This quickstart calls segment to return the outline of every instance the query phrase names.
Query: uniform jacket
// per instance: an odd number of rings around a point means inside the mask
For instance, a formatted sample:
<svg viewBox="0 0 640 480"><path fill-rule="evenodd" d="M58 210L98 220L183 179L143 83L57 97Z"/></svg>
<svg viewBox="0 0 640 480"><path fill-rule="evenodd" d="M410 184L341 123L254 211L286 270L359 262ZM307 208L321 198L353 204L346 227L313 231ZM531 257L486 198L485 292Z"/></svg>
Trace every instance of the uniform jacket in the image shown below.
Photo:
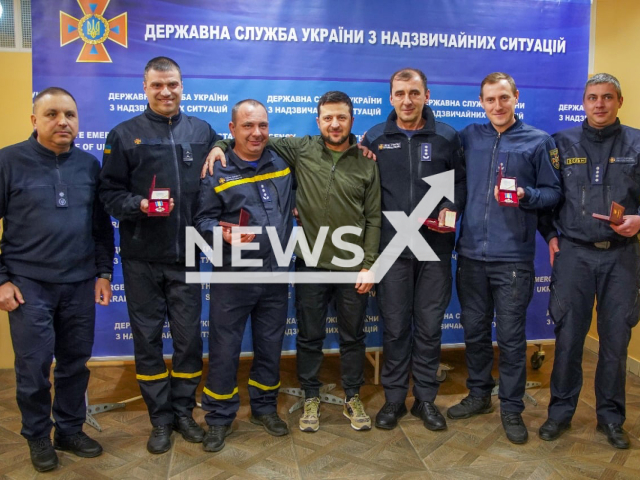
<svg viewBox="0 0 640 480"><path fill-rule="evenodd" d="M214 167L214 176L208 176L202 181L195 223L196 228L211 246L213 237L212 229L219 225L220 220L237 225L241 208L249 214L248 227L262 226L262 233L256 236L253 242L259 244L261 249L242 251L242 259L262 259L262 268L252 267L232 267L231 262L231 246L223 241L223 270L278 271L288 271L288 266L278 267L265 226L275 227L282 251L285 250L293 227L292 204L292 181L293 175L289 166L273 151L265 150L258 162L257 169L238 157L230 148L226 154L227 166L223 167L218 161Z"/></svg>
<svg viewBox="0 0 640 480"><path fill-rule="evenodd" d="M58 155L38 143L35 133L26 141L0 150L0 215L3 219L3 230L0 261L0 285L10 281L10 274L50 283L69 283L87 280L99 273L111 273L113 269L114 237L111 221L99 202L97 193L100 165L96 158L72 145L68 152Z"/></svg>
<svg viewBox="0 0 640 480"><path fill-rule="evenodd" d="M500 135L490 123L468 125L460 134L465 153L467 174L467 202L461 223L460 235L456 247L458 254L480 261L524 262L533 260L535 253L535 238L537 223L537 209L553 208L562 198L560 181L553 164L557 164L558 151L552 138L544 132L526 124L516 118L516 123ZM517 186L525 189L525 197L519 201L519 207L500 206L494 197L494 189L501 164L504 168L504 176L516 178Z"/></svg>
<svg viewBox="0 0 640 480"><path fill-rule="evenodd" d="M564 200L556 209L554 216L548 214L541 218L540 231L547 241L559 234L582 242L621 241L627 239L611 229L608 223L592 218L592 213L609 214L611 202L614 201L624 206L626 215L640 215L640 130L621 125L619 121L603 129L593 129L585 120L582 125L556 133L554 138L558 147L560 168L563 186Z"/></svg>
<svg viewBox="0 0 640 480"><path fill-rule="evenodd" d="M331 153L320 136L290 137L269 140L268 146L273 149L290 165L294 168L298 187L296 193L296 202L303 230L312 252L321 227L328 226L328 232L316 267L331 270L355 271L371 268L377 257L379 247L381 214L380 209L380 184L377 164L363 156L357 147L355 137L351 135L350 140L351 146L344 152L335 165ZM346 226L360 228L360 234L345 233L342 237L342 241L360 246L364 252L364 259L362 263L353 267L341 267L332 262L333 257L350 261L354 256L352 252L335 246L331 240L333 233L337 228ZM301 251L296 243L295 254L300 257ZM228 143L218 145L224 148Z"/></svg>
<svg viewBox="0 0 640 480"><path fill-rule="evenodd" d="M108 213L120 221L121 258L168 263L180 263L184 261L185 251L185 228L192 225L199 193L200 173L207 154L217 139L216 133L205 121L179 113L171 118L157 114L148 107L144 113L118 125L108 135L105 146L101 176L100 196ZM176 206L169 217L149 217L139 209L141 200L148 197L154 175L157 188L170 188Z"/></svg>
<svg viewBox="0 0 640 480"><path fill-rule="evenodd" d="M361 143L375 153L380 173L382 211L402 211L408 216L428 192L431 187L421 178L455 169L455 203L443 197L429 217L435 219L442 208L448 208L461 214L465 205L466 189L464 153L457 132L447 124L435 121L432 110L425 104L422 115L426 122L423 128L414 132L410 138L397 127L397 113L393 110L385 123L381 123L369 129ZM431 231L425 225L419 230L436 254L452 253L455 241L455 233L444 234ZM380 251L382 251L396 234L396 230L383 215L381 232ZM411 257L414 255L406 248L401 257Z"/></svg>

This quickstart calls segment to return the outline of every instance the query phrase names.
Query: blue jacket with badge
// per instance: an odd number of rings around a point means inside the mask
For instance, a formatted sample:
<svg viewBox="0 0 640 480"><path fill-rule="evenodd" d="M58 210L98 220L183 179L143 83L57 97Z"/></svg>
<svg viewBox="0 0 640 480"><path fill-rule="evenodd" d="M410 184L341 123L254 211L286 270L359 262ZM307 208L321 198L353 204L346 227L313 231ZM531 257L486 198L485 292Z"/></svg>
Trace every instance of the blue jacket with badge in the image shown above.
<svg viewBox="0 0 640 480"><path fill-rule="evenodd" d="M638 164L640 156L640 130L621 125L618 119L614 124L600 130L590 127L586 119L582 125L556 133L554 137L558 147L560 159L560 169L565 199L556 210L555 215L546 215L540 219L540 231L547 242L559 234L578 241L593 243L604 241L622 241L627 239L611 229L608 223L592 218L592 213L609 214L612 200L625 207L625 215L640 215L640 168Z"/></svg>
<svg viewBox="0 0 640 480"><path fill-rule="evenodd" d="M214 176L208 176L202 180L197 212L195 218L195 226L204 239L211 245L213 237L213 228L219 226L220 220L237 225L241 208L249 214L248 227L262 227L262 233L257 235L252 243L259 243L259 250L243 250L241 259L261 259L262 267L232 267L231 262L231 246L223 241L223 271L266 271L277 272L288 271L289 266L278 266L266 227L270 226L275 228L282 250L286 249L293 227L293 197L292 192L293 176L288 164L272 150L265 149L256 166L237 157L233 150L235 142L231 142L230 147L226 152L227 166L223 167L219 162L214 165Z"/></svg>
<svg viewBox="0 0 640 480"><path fill-rule="evenodd" d="M467 173L467 201L461 224L460 234L456 248L458 254L473 259L483 261L523 262L533 260L535 255L535 236L539 209L551 209L561 200L562 196L560 181L554 167L558 165L558 153L553 139L546 133L524 123L516 117L516 122L504 132L498 133L491 123L468 125L460 134L465 153ZM519 207L500 206L494 196L494 189L501 164L504 169L504 176L517 178L517 186L525 188L525 196L519 202Z"/></svg>
<svg viewBox="0 0 640 480"><path fill-rule="evenodd" d="M116 126L109 134L106 140L101 174L100 197L108 213L120 221L119 229L122 258L165 263L183 263L185 258L185 231L187 226L192 226L199 192L200 173L207 155L218 137L206 121L180 113L170 118L155 113L147 106L146 112ZM155 175L157 188L170 188L176 206L168 217L149 217L140 210L140 202L147 197Z"/></svg>
<svg viewBox="0 0 640 480"><path fill-rule="evenodd" d="M430 186L421 178L451 170L455 171L454 203L445 198L437 199L438 204L428 217L437 218L441 209L447 208L460 214L464 208L466 197L465 160L459 137L456 131L449 125L436 121L431 108L425 105L422 114L426 124L421 129L414 131L410 138L397 127L397 115L395 111L391 112L386 122L373 126L365 135L361 143L375 153L380 173L382 211L402 211L408 216L428 193ZM439 233L428 230L424 225L419 231L436 254L448 254L454 249L455 233ZM396 234L396 230L383 214L380 244L380 251L383 251ZM407 247L400 256L407 258L413 258L413 254Z"/></svg>

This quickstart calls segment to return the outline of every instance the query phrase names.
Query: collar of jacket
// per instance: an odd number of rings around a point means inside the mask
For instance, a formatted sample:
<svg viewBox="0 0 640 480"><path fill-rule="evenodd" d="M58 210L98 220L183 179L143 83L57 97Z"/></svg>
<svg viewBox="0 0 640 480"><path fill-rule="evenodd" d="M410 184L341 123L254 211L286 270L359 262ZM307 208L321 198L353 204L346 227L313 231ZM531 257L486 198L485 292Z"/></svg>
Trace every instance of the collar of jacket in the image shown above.
<svg viewBox="0 0 640 480"><path fill-rule="evenodd" d="M612 124L608 126L601 129L598 129L590 126L587 119L584 120L582 125L583 131L588 140L596 142L602 142L606 139L617 134L621 130L621 125L618 117L616 121Z"/></svg>
<svg viewBox="0 0 640 480"><path fill-rule="evenodd" d="M357 139L354 134L351 133L349 136L349 144L350 146L344 152L340 152L343 153L355 149L357 150L357 146L358 144ZM326 145L322 137L323 136L318 135L317 138L318 143L326 150L330 150Z"/></svg>
<svg viewBox="0 0 640 480"><path fill-rule="evenodd" d="M76 147L74 143L72 142L69 150L58 155L53 151L48 149L38 142L37 137L37 133L38 132L34 131L28 140L30 145L38 154L49 157L61 159L65 159L69 157L73 152Z"/></svg>
<svg viewBox="0 0 640 480"><path fill-rule="evenodd" d="M522 121L515 115L515 123L508 128L504 131L499 134L504 135L514 131L524 125ZM495 128L491 122L487 122L489 123L484 124L484 131L488 134L494 136L499 133Z"/></svg>
<svg viewBox="0 0 640 480"><path fill-rule="evenodd" d="M262 166L268 163L272 163L273 159L272 152L266 148L263 151L261 157L257 160L258 164L256 168L249 164L249 162L242 159L235 153L233 149L235 145L235 139L230 144L226 152L227 159L231 161L235 166L242 170L248 170L255 171L259 170Z"/></svg>
<svg viewBox="0 0 640 480"><path fill-rule="evenodd" d="M435 133L435 117L432 110L428 105L423 105L422 117L425 121L425 125L420 129L416 130L416 133L430 134ZM394 108L390 113L387 119L385 127L385 134L396 134L401 132L397 124L398 117Z"/></svg>
<svg viewBox="0 0 640 480"><path fill-rule="evenodd" d="M154 112L150 107L148 103L145 112L145 116L149 119L156 122L168 124L169 120L173 125L177 123L181 120L182 116L180 111L175 115L171 117L164 116Z"/></svg>

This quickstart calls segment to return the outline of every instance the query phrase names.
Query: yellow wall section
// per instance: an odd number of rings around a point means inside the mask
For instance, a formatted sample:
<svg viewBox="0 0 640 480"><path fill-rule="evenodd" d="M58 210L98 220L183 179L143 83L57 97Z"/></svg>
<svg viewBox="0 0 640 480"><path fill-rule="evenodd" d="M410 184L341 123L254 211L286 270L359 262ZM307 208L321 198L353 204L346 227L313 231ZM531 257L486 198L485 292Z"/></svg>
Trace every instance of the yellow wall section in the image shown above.
<svg viewBox="0 0 640 480"><path fill-rule="evenodd" d="M594 73L605 72L612 74L617 77L621 84L624 101L619 113L619 117L622 123L640 129L640 88L637 83L640 76L640 65L636 60L636 53L640 47L640 3L636 0L598 0L596 7L596 17ZM640 326L632 332L632 338L629 348L629 357L640 361ZM597 339L596 324L594 320L591 328L590 335Z"/></svg>
<svg viewBox="0 0 640 480"><path fill-rule="evenodd" d="M624 104L620 112L621 122L640 129L640 89L636 86L640 75L640 63L635 61L634 53L640 49L640 4L637 0L597 0L596 16L594 73L605 71L616 76L622 84ZM26 139L31 130L29 119L31 104L31 53L14 53L0 52L0 79L6 93L4 101L9 115L0 130L0 148L13 143ZM10 368L13 363L13 356L8 329L6 313L0 311L0 368ZM640 361L640 334L636 328L629 348L629 356ZM597 339L594 321L590 334Z"/></svg>
<svg viewBox="0 0 640 480"><path fill-rule="evenodd" d="M31 53L0 52L0 83L3 87L4 93L5 115L0 132L0 148L22 141L26 140L32 130L30 121L32 86ZM0 311L0 368L9 368L13 366L13 351L9 334L8 319L6 312Z"/></svg>

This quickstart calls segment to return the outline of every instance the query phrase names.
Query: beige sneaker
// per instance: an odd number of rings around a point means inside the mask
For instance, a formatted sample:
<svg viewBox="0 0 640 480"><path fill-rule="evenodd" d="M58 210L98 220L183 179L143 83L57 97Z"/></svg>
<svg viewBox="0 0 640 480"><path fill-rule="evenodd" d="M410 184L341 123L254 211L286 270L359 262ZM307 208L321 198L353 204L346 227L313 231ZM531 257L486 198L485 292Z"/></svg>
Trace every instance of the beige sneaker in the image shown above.
<svg viewBox="0 0 640 480"><path fill-rule="evenodd" d="M356 430L367 430L371 429L371 419L366 413L363 405L358 394L355 394L349 402L345 400L343 413L345 417L349 418L351 422L351 427Z"/></svg>
<svg viewBox="0 0 640 480"><path fill-rule="evenodd" d="M320 399L317 397L313 397L305 400L304 407L304 412L299 421L299 427L301 431L310 432L316 432L319 428L319 420L320 414L319 410L320 404Z"/></svg>

